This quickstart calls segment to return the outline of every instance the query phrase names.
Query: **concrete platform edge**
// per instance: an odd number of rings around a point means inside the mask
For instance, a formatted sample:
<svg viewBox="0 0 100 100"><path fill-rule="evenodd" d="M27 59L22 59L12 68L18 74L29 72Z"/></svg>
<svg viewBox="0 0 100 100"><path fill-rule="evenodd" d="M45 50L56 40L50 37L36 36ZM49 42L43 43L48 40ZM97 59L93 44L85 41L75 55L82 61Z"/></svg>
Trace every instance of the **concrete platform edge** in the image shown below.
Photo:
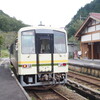
<svg viewBox="0 0 100 100"><path fill-rule="evenodd" d="M78 83L74 81L68 79L68 81L72 83L77 84L78 87L81 87L85 89L85 90L89 90L96 94L100 95L100 92L91 88L88 87L84 85Z"/></svg>
<svg viewBox="0 0 100 100"><path fill-rule="evenodd" d="M9 68L11 72L12 76L16 81L19 86L25 95L27 99L28 100L32 100L24 89L20 84L16 78L15 75L11 69Z"/></svg>

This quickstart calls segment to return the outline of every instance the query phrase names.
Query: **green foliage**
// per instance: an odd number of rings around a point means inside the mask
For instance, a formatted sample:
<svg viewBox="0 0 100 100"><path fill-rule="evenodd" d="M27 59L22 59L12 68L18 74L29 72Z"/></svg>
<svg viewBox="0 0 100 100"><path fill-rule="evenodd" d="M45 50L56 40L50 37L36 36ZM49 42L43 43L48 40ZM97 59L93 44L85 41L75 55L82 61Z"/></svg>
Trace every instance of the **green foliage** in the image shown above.
<svg viewBox="0 0 100 100"><path fill-rule="evenodd" d="M72 24L70 26L70 28L69 26L67 32L68 30L68 37L69 37L73 36L74 32L75 34L76 32L82 24L84 22L81 20L77 20Z"/></svg>
<svg viewBox="0 0 100 100"><path fill-rule="evenodd" d="M32 100L36 100L36 98L34 97L32 97Z"/></svg>
<svg viewBox="0 0 100 100"><path fill-rule="evenodd" d="M72 43L72 42L74 43L78 43L80 42L76 39L74 38L76 37L72 36L67 40Z"/></svg>
<svg viewBox="0 0 100 100"><path fill-rule="evenodd" d="M7 49L5 50L1 50L0 53L1 53L0 56L2 58L9 57L9 53Z"/></svg>
<svg viewBox="0 0 100 100"><path fill-rule="evenodd" d="M3 38L1 34L0 37L0 48L2 44L3 42Z"/></svg>
<svg viewBox="0 0 100 100"><path fill-rule="evenodd" d="M68 33L68 37L70 38L70 37L74 36L74 35L79 27L81 26L82 22L86 19L89 14L89 13L93 12L98 13L100 13L100 0L94 0L89 4L85 5L85 6L80 8L77 13L73 18L71 22L67 25L65 26L65 30L66 29Z"/></svg>
<svg viewBox="0 0 100 100"><path fill-rule="evenodd" d="M3 31L7 32L14 31L18 31L21 27L25 27L26 25L21 22L22 21L15 19L17 18L13 18L4 13L1 9L0 11L0 30Z"/></svg>
<svg viewBox="0 0 100 100"><path fill-rule="evenodd" d="M6 49L9 45L10 46L12 42L16 39L17 35L17 31L21 28L27 26L29 26L22 23L24 22L20 22L22 21L16 19L16 18L13 17L13 18L6 14L1 10L0 11L0 46L2 49Z"/></svg>
<svg viewBox="0 0 100 100"><path fill-rule="evenodd" d="M0 33L3 39L3 44L2 42L1 48L4 49L11 45L12 42L16 39L17 35L17 33L15 32L2 32Z"/></svg>

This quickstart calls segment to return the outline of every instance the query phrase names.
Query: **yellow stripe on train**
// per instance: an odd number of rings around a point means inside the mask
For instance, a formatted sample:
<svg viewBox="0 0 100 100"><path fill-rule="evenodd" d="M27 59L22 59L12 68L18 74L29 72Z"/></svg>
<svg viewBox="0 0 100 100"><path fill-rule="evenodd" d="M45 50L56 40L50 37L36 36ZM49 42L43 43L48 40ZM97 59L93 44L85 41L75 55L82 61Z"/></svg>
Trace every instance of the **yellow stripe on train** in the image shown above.
<svg viewBox="0 0 100 100"><path fill-rule="evenodd" d="M36 64L36 61L19 61L18 64ZM66 62L67 64L68 60L55 60L54 63L57 63ZM51 61L39 61L39 63L51 63Z"/></svg>

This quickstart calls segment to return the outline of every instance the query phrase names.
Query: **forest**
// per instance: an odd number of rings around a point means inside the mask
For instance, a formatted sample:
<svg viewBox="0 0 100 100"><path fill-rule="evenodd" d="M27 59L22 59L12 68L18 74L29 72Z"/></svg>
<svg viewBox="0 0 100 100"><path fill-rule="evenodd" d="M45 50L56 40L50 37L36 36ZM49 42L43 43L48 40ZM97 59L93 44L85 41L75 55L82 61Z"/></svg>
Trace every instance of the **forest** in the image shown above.
<svg viewBox="0 0 100 100"><path fill-rule="evenodd" d="M17 35L18 34L16 34L18 30L22 27L28 26L26 25L21 21L16 19L17 18L11 17L3 12L4 11L0 10L0 48L4 48L4 49L8 46L13 42Z"/></svg>
<svg viewBox="0 0 100 100"><path fill-rule="evenodd" d="M75 14L70 23L65 26L65 30L67 31L68 35L69 41L74 41L75 40L74 36L76 32L85 20L89 15L89 13L93 12L98 13L100 13L100 0L93 0L91 3L87 4L83 7L82 7L77 11L76 16Z"/></svg>
<svg viewBox="0 0 100 100"><path fill-rule="evenodd" d="M6 32L17 31L22 27L26 26L22 21L18 20L17 19L13 17L13 18L6 14L1 10L0 11L0 31Z"/></svg>

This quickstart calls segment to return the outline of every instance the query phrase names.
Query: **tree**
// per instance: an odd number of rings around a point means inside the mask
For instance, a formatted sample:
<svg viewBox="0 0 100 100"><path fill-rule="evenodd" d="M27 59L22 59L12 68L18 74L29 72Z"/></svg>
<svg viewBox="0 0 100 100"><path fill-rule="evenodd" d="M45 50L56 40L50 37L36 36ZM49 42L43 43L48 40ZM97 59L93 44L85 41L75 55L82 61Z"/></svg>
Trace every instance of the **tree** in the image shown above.
<svg viewBox="0 0 100 100"><path fill-rule="evenodd" d="M3 42L3 38L0 34L0 57L1 55L1 46Z"/></svg>
<svg viewBox="0 0 100 100"><path fill-rule="evenodd" d="M0 30L4 31L4 32L17 31L21 28L27 26L29 25L25 25L22 21L18 20L17 19L13 17L13 18L9 16L2 11L0 9Z"/></svg>
<svg viewBox="0 0 100 100"><path fill-rule="evenodd" d="M3 38L0 34L0 48L3 42Z"/></svg>
<svg viewBox="0 0 100 100"><path fill-rule="evenodd" d="M68 32L68 37L69 39L72 35L73 37L73 34L77 33L76 32L82 24L83 22L83 20L77 20L72 24L70 26L70 28L69 26L67 30Z"/></svg>
<svg viewBox="0 0 100 100"><path fill-rule="evenodd" d="M98 13L100 13L100 0L93 0L91 3L87 4L83 7L80 8L77 13L73 18L69 24L65 26L65 30L66 29L68 33L68 37L70 38L70 37L74 36L74 35L79 27L81 26L82 22L86 19L89 14L89 13L93 12ZM80 19L80 14L82 17L81 21Z"/></svg>

